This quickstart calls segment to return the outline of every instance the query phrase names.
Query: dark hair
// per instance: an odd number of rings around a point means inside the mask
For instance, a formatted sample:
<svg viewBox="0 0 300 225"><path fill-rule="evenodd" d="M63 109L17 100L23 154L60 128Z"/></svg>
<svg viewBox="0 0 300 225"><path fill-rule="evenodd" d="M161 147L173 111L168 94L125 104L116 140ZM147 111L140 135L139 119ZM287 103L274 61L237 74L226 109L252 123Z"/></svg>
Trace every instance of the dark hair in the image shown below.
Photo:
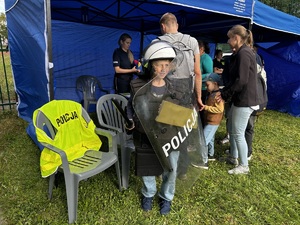
<svg viewBox="0 0 300 225"><path fill-rule="evenodd" d="M203 47L205 52L205 53L209 54L210 52L210 48L208 42L200 40L198 40L198 42L199 48Z"/></svg>
<svg viewBox="0 0 300 225"><path fill-rule="evenodd" d="M216 49L215 54L215 58L220 52L224 52L220 49Z"/></svg>
<svg viewBox="0 0 300 225"><path fill-rule="evenodd" d="M128 40L128 38L132 40L132 38L129 34L125 33L123 33L119 38L118 42L119 46L121 45L121 41L123 41L124 42L127 38Z"/></svg>

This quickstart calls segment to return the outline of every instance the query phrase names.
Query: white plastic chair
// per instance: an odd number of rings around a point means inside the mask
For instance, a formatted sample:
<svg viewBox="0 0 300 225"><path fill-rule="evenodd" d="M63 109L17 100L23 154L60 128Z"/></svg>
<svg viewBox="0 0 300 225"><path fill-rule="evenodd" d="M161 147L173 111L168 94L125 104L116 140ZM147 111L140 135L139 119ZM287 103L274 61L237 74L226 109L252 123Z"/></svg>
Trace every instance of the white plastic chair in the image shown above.
<svg viewBox="0 0 300 225"><path fill-rule="evenodd" d="M126 111L125 107L126 108L128 100L125 97L118 94L107 94L100 97L97 102L96 110L99 123L100 127L108 129L117 133L118 137L118 145L121 150L121 162L122 184L123 188L127 189L129 185L130 163L130 158L131 154L135 149L132 138L132 135L127 135L125 129L125 119L113 104L112 99L117 101L124 111Z"/></svg>

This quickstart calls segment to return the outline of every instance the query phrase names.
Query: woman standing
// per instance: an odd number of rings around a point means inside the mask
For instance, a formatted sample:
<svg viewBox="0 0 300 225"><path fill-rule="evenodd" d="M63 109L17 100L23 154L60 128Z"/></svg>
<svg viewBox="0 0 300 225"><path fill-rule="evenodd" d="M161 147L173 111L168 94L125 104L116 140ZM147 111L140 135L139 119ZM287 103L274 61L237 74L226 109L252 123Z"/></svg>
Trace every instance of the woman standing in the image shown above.
<svg viewBox="0 0 300 225"><path fill-rule="evenodd" d="M116 93L129 93L130 91L130 82L133 78L133 74L136 73L140 72L136 67L133 62L134 62L134 57L132 53L129 49L132 41L132 39L130 35L126 33L123 33L120 37L118 42L119 46L119 48L115 49L113 55L113 64L115 71L114 84Z"/></svg>
<svg viewBox="0 0 300 225"><path fill-rule="evenodd" d="M229 83L221 91L221 98L227 101L231 99L232 105L228 117L228 126L230 137L230 155L227 161L238 166L227 172L230 174L246 174L250 171L249 169L247 156L248 150L247 144L245 138L245 130L251 113L259 108L258 102L257 85L257 73L256 58L254 52L249 46L251 46L253 42L252 32L241 25L235 25L227 32L228 39L228 43L235 52L231 58L229 66ZM241 159L239 164L237 160L238 156Z"/></svg>

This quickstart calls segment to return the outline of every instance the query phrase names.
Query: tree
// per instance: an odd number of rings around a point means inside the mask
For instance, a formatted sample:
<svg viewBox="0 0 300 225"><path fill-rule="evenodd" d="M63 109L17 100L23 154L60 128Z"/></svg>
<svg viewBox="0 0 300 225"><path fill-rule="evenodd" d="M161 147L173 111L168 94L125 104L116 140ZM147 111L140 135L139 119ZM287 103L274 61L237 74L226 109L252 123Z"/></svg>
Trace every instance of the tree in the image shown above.
<svg viewBox="0 0 300 225"><path fill-rule="evenodd" d="M0 35L2 40L6 40L7 38L7 30L6 17L4 13L1 13L0 16Z"/></svg>
<svg viewBox="0 0 300 225"><path fill-rule="evenodd" d="M300 4L299 0L259 0L263 3L272 7L276 9L284 12L288 14L293 15L300 18Z"/></svg>

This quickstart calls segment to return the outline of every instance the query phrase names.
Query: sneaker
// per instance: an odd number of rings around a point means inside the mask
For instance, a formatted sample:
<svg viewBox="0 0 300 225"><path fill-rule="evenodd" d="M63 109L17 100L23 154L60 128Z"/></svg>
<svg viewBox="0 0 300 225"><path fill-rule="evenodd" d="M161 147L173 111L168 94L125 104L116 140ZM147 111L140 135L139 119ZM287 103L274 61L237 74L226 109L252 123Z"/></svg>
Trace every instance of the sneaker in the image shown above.
<svg viewBox="0 0 300 225"><path fill-rule="evenodd" d="M141 206L144 211L150 211L152 208L153 197L148 197L142 196L141 202Z"/></svg>
<svg viewBox="0 0 300 225"><path fill-rule="evenodd" d="M220 141L221 144L224 144L229 143L229 136L228 134L225 138Z"/></svg>
<svg viewBox="0 0 300 225"><path fill-rule="evenodd" d="M217 159L213 156L208 156L208 161L215 161Z"/></svg>
<svg viewBox="0 0 300 225"><path fill-rule="evenodd" d="M248 161L250 161L252 157L252 153L249 157L248 155Z"/></svg>
<svg viewBox="0 0 300 225"><path fill-rule="evenodd" d="M235 174L248 174L250 171L248 166L244 166L240 165L228 171L228 173L232 175Z"/></svg>
<svg viewBox="0 0 300 225"><path fill-rule="evenodd" d="M220 157L219 161L224 162L228 163L226 164L231 164L237 166L238 164L238 160L237 159L232 157L229 155L225 156L227 157Z"/></svg>
<svg viewBox="0 0 300 225"><path fill-rule="evenodd" d="M162 215L166 215L170 213L171 209L171 201L163 200L165 199L160 198L159 207L160 205L160 214Z"/></svg>
<svg viewBox="0 0 300 225"><path fill-rule="evenodd" d="M198 168L204 169L208 169L208 163L204 163L200 162L202 163L191 163L192 166Z"/></svg>

